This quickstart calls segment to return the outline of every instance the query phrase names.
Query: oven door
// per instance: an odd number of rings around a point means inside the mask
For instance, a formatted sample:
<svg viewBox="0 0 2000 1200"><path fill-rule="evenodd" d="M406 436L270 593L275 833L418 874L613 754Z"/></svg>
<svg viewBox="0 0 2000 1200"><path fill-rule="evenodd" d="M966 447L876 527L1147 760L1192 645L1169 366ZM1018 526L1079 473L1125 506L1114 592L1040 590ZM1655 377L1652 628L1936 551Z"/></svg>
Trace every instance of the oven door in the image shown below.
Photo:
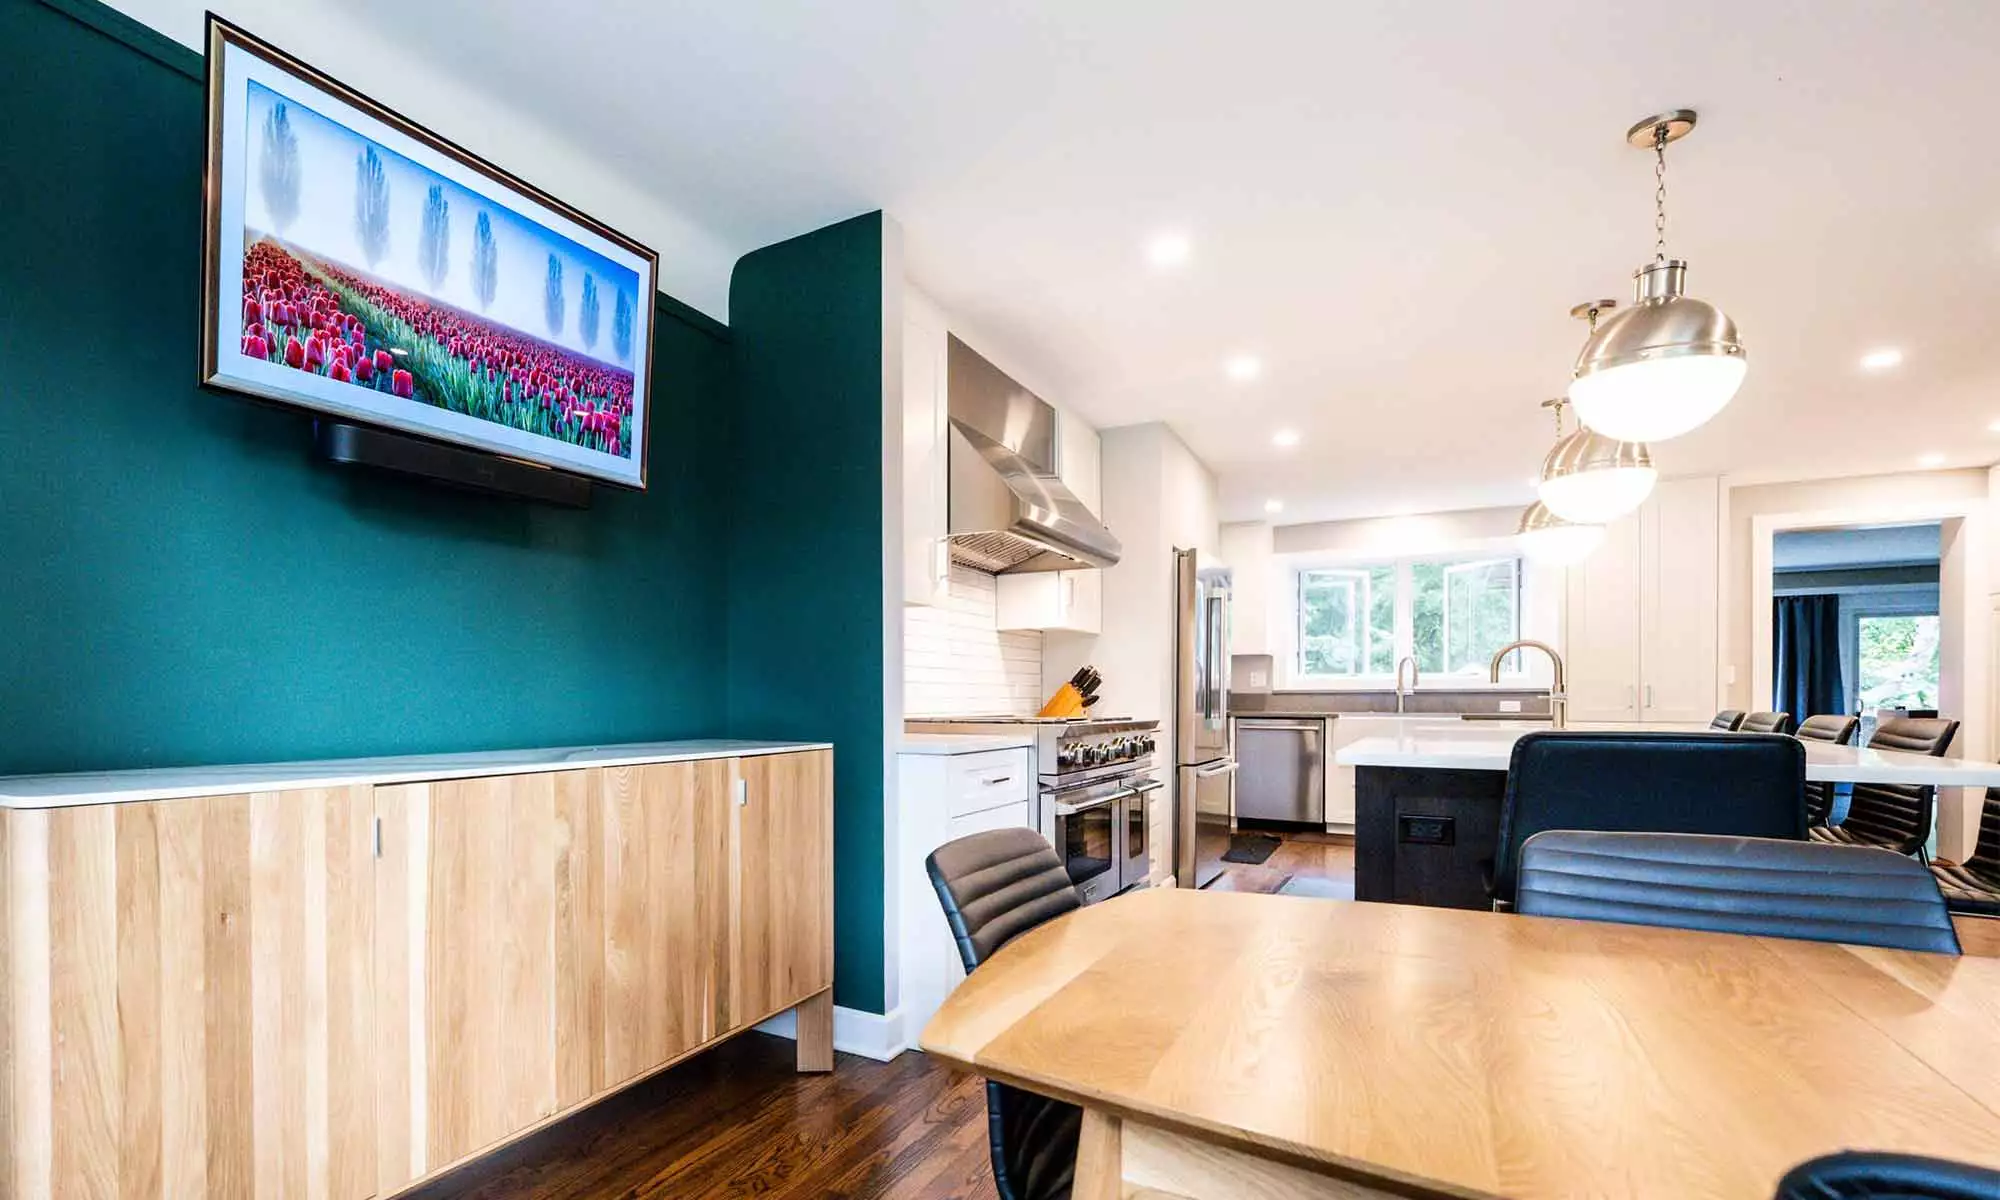
<svg viewBox="0 0 2000 1200"><path fill-rule="evenodd" d="M1085 795L1053 796L1053 842L1083 903L1095 903L1117 892L1124 834L1120 800L1128 793L1122 787L1081 789Z"/></svg>
<svg viewBox="0 0 2000 1200"><path fill-rule="evenodd" d="M1119 891L1144 886L1149 882L1152 869L1152 798L1164 787L1158 780L1143 779L1134 783L1120 805L1124 834L1120 870Z"/></svg>

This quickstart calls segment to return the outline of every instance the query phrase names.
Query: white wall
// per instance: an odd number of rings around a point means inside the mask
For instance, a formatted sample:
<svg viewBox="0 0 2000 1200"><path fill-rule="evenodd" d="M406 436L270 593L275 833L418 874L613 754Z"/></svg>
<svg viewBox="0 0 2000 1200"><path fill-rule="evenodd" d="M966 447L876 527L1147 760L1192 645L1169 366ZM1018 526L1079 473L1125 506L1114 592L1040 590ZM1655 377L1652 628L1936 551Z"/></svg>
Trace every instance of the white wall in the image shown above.
<svg viewBox="0 0 2000 1200"><path fill-rule="evenodd" d="M1043 703L1042 661L1044 634L1033 631L996 631L996 577L961 565L951 567L949 604L945 607L913 606L904 607L904 712L913 716L1034 715Z"/></svg>
<svg viewBox="0 0 2000 1200"><path fill-rule="evenodd" d="M1895 474L1749 486L1731 486L1725 481L1725 508L1720 665L1724 707L1751 710L1767 707L1768 697L1752 696L1751 674L1753 606L1753 522L1759 517L1788 513L1835 511L1873 511L1891 513L1916 506L1981 499L1987 495L1988 472L1980 469Z"/></svg>
<svg viewBox="0 0 2000 1200"><path fill-rule="evenodd" d="M671 180L640 182L578 151L560 130L550 128L521 109L449 79L431 63L400 46L390 32L359 23L351 8L320 0L108 0L113 7L186 46L203 51L204 14L208 8L342 82L659 252L659 289L711 316L726 322L730 273L737 258L753 246L734 246L675 207ZM477 9L469 9L467 20L477 20Z"/></svg>

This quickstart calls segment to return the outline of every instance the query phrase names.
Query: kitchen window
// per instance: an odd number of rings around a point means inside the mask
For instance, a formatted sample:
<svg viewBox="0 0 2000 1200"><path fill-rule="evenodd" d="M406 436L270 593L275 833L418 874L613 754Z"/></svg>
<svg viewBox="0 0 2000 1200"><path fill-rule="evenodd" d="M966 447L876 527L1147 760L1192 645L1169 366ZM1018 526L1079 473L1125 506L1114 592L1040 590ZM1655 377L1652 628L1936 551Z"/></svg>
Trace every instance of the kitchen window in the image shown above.
<svg viewBox="0 0 2000 1200"><path fill-rule="evenodd" d="M1522 567L1518 556L1486 556L1456 559L1415 559L1347 566L1303 567L1296 570L1294 671L1297 682L1388 680L1402 657L1413 654L1423 674L1486 678L1493 652L1520 636ZM1518 651L1504 665L1504 674L1517 674L1523 669Z"/></svg>
<svg viewBox="0 0 2000 1200"><path fill-rule="evenodd" d="M1937 709L1940 691L1940 625L1937 613L1861 613L1853 615L1857 666L1858 709L1865 711L1886 708Z"/></svg>

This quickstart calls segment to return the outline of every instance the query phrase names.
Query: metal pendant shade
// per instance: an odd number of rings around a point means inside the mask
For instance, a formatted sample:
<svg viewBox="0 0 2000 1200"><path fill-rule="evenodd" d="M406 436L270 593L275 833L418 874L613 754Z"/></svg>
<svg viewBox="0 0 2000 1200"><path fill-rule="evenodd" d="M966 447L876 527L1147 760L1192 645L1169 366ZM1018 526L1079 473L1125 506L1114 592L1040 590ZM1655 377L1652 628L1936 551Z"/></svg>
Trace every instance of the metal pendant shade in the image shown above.
<svg viewBox="0 0 2000 1200"><path fill-rule="evenodd" d="M1637 509L1648 498L1658 479L1649 448L1643 443L1615 440L1587 427L1580 427L1560 438L1544 459L1537 490L1542 502L1556 516L1573 522L1600 523L1611 521Z"/></svg>
<svg viewBox="0 0 2000 1200"><path fill-rule="evenodd" d="M1539 500L1524 509L1517 528L1517 540L1524 554L1535 561L1554 566L1572 565L1586 557L1602 543L1606 535L1605 526L1570 522L1554 514Z"/></svg>
<svg viewBox="0 0 2000 1200"><path fill-rule="evenodd" d="M1616 441L1653 442L1680 436L1710 420L1733 399L1747 372L1746 353L1734 322L1715 305L1685 294L1687 262L1666 255L1666 146L1693 131L1697 116L1692 110L1677 110L1644 119L1627 130L1627 142L1655 155L1655 258L1635 273L1636 295L1633 306L1597 321L1598 309L1589 311L1593 329L1575 362L1568 394L1582 424Z"/></svg>
<svg viewBox="0 0 2000 1200"><path fill-rule="evenodd" d="M1686 263L1678 259L1650 263L1635 274L1637 297L1633 306L1600 319L1578 356L1568 394L1582 423L1610 438L1636 443L1663 440L1684 434L1711 419L1734 397L1747 372L1747 359L1734 321L1711 303L1684 294Z"/></svg>

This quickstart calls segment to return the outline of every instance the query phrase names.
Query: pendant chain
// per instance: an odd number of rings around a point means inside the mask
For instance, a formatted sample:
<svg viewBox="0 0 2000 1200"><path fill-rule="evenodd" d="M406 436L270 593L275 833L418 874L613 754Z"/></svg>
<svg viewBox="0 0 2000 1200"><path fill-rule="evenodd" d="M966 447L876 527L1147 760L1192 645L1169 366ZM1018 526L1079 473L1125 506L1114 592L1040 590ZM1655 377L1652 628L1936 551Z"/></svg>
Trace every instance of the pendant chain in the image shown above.
<svg viewBox="0 0 2000 1200"><path fill-rule="evenodd" d="M1668 126L1663 122L1655 128L1656 173L1656 217L1655 221L1656 241L1656 262L1664 262L1666 258L1665 250L1666 234L1666 166L1664 151L1668 141Z"/></svg>

